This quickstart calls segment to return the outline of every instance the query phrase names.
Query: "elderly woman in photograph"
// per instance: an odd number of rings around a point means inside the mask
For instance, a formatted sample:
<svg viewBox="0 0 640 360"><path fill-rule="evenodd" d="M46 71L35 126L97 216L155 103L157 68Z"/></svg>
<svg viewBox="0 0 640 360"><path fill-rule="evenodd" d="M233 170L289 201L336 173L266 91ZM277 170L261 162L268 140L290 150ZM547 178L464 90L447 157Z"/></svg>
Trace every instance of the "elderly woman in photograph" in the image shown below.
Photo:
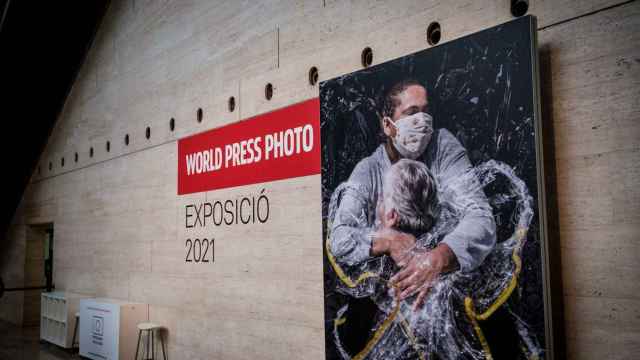
<svg viewBox="0 0 640 360"><path fill-rule="evenodd" d="M370 339L364 348L356 353L341 341L342 334L351 330L339 328L350 318L348 303L339 309L333 334L338 350L345 359L420 359L425 358L452 359L481 359L488 356L489 349L474 320L470 305L478 305L480 311L495 311L490 309L500 306L513 288L509 286L517 279L518 265L513 261L514 255L518 255L532 215L530 204L531 199L525 185L508 165L494 161L484 163L455 179L448 186L440 185L424 163L407 159L401 159L387 169L382 182L382 193L375 212L374 233L382 234L398 232L416 237L413 247L395 256L388 252L373 253L366 261L354 265L342 264L334 257L328 247L327 254L340 280L337 291L355 298L370 299L377 309L369 315L375 319L368 332ZM513 218L516 226L513 236L498 244L477 269L472 271L450 271L431 278L425 285L425 296L417 295L417 289L410 293L398 286L398 270L409 261L422 260L414 265L424 269L434 266L426 254L432 253L447 236L458 227L465 210L465 201L459 202L452 189L459 188L479 189L494 181L497 175L508 179L506 197L515 201L516 209ZM329 219L334 221L342 201L365 201L367 195L358 184L346 182L338 187L331 198ZM513 320L528 355L538 353L534 339L528 335L526 325L514 316ZM398 244L388 243L385 248L392 248Z"/></svg>
<svg viewBox="0 0 640 360"><path fill-rule="evenodd" d="M469 322L461 318L459 298L452 295L456 291L453 279L444 274L429 281L429 294L420 299L422 306L416 306L418 301L415 296L404 296L393 276L405 261L416 258L418 253L427 253L436 247L443 237L457 225L458 210L445 203L441 203L438 198L438 187L435 179L424 163L407 159L401 159L389 168L383 178L383 193L376 210L376 232L383 234L390 232L401 232L413 235L417 239L415 245L405 253L393 259L390 254L372 255L369 260L358 266L338 266L344 277L357 280L350 286L341 286L341 292L356 297L369 297L376 305L378 310L375 315L372 340L355 358L384 359L425 358L429 354L439 354L440 358L447 358L445 354L467 355L466 358L473 358L478 355ZM336 192L335 200L347 189L354 194L360 192L354 184L345 183ZM335 334L339 349L345 358L351 357L340 344L339 329L336 328ZM432 266L427 256L424 261L415 266L427 267ZM339 315L345 316L346 306ZM389 243L387 247L393 247L397 244Z"/></svg>

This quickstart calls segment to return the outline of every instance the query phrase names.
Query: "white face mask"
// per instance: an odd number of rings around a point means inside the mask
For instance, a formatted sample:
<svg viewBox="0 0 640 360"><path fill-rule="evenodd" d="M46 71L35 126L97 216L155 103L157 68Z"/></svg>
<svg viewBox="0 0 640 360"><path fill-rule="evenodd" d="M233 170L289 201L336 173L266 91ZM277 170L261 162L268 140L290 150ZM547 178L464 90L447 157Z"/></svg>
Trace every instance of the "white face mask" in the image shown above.
<svg viewBox="0 0 640 360"><path fill-rule="evenodd" d="M433 132L433 118L429 114L420 112L400 119L394 123L391 119L387 118L390 123L396 128L396 135L392 139L394 146L403 157L414 160L421 156L430 142Z"/></svg>

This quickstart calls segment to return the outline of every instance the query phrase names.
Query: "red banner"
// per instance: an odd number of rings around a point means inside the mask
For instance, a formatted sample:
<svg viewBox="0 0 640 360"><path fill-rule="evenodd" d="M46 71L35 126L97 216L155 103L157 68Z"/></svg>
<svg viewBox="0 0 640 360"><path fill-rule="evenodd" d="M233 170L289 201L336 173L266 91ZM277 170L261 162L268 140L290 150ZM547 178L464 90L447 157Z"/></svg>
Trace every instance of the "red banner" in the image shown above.
<svg viewBox="0 0 640 360"><path fill-rule="evenodd" d="M178 194L180 195L225 188L311 175L320 173L320 150L319 99L315 98L278 110L182 139L178 140Z"/></svg>

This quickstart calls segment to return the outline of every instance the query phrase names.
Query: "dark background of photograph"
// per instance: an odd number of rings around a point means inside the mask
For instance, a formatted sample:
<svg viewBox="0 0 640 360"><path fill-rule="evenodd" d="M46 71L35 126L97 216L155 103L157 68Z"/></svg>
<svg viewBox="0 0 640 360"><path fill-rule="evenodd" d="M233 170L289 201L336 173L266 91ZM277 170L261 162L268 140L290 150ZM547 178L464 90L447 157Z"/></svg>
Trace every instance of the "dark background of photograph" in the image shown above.
<svg viewBox="0 0 640 360"><path fill-rule="evenodd" d="M508 23L401 58L323 82L320 86L322 151L322 179L323 223L326 223L327 208L332 191L348 178L356 164L363 158L370 155L384 140L380 125L380 115L383 93L397 81L407 78L418 79L428 91L429 111L433 117L435 128L446 128L464 145L474 166L490 159L501 161L511 166L519 177L525 181L534 200L535 213L523 251L523 267L517 287L509 300L510 309L527 323L540 345L545 348L543 284L540 234L538 222L536 154L534 116L536 103L533 79L532 46L531 17L523 17ZM327 358L339 358L333 344L333 321L337 309L349 300L335 292L336 277L327 261L325 253L324 269L326 346ZM513 231L513 207L493 204L498 231L498 241L506 240ZM514 327L490 320L488 324L482 324L489 339L511 339ZM505 188L499 179L485 190L490 199ZM493 342L492 352L501 352Z"/></svg>

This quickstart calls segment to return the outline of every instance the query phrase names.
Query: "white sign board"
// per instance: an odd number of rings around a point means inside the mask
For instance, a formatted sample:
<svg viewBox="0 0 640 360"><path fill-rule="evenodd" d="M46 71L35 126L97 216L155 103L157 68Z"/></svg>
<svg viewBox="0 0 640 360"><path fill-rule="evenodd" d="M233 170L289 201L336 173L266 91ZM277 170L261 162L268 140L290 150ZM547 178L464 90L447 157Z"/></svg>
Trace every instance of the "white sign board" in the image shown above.
<svg viewBox="0 0 640 360"><path fill-rule="evenodd" d="M86 299L80 301L80 321L79 334L80 340L79 345L80 347L79 354L88 358L98 360L113 360L118 359L118 349L120 310L120 305L107 302L102 302L98 299Z"/></svg>

